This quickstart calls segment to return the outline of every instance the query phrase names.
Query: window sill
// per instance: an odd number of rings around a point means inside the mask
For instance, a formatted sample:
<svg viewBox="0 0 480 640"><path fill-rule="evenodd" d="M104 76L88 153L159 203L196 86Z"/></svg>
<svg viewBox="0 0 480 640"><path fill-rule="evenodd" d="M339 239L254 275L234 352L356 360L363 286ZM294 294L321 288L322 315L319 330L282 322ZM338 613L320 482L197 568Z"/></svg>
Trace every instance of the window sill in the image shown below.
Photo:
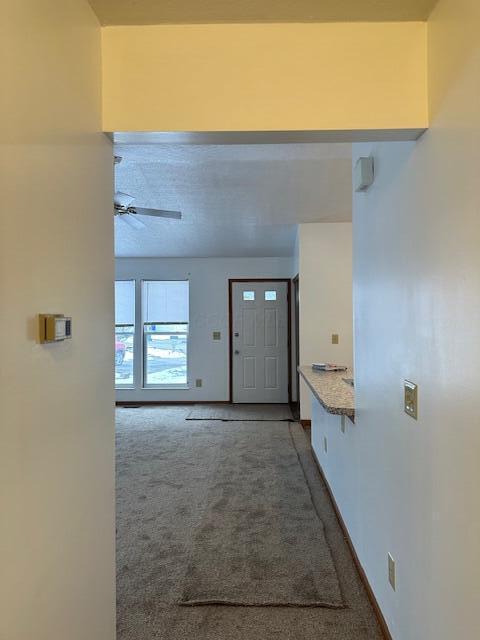
<svg viewBox="0 0 480 640"><path fill-rule="evenodd" d="M143 386L141 389L146 391L151 390L189 390L191 386L187 385L150 385L146 386Z"/></svg>

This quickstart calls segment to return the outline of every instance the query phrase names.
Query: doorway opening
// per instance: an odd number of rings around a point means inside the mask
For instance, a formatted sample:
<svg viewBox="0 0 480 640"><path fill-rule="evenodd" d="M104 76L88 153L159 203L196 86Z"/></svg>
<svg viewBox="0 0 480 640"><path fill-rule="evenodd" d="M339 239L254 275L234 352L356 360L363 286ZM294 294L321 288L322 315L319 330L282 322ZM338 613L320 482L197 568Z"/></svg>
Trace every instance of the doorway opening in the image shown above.
<svg viewBox="0 0 480 640"><path fill-rule="evenodd" d="M305 235L315 243L327 221L331 230L351 221L351 145L290 134L159 135L147 134L115 134L117 210L116 220L117 338L117 403L125 405L117 414L117 615L119 640L162 635L174 640L187 636L209 638L235 628L242 640L279 628L279 615L283 634L308 640L333 634L352 640L367 632L369 640L380 640L378 626L364 590L312 457L310 434L291 412L292 402L298 401L299 319L298 271L302 277L302 303L310 296L315 306L323 297L315 290L321 278L339 279L323 251L309 253L301 241ZM323 330L311 329L312 339L337 330L337 325L327 326L322 314ZM346 257L333 236L331 250Z"/></svg>

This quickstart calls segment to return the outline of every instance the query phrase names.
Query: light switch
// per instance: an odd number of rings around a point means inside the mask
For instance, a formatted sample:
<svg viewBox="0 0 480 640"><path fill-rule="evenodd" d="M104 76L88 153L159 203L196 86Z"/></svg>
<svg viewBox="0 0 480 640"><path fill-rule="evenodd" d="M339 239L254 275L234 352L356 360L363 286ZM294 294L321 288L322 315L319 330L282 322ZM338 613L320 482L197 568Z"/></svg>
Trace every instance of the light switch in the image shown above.
<svg viewBox="0 0 480 640"><path fill-rule="evenodd" d="M409 381L405 380L404 383L404 411L410 416L415 419L417 419L418 409L418 389L417 385Z"/></svg>
<svg viewBox="0 0 480 640"><path fill-rule="evenodd" d="M217 340L215 341L221 340L221 332L219 331L213 331L212 337L213 335L213 340Z"/></svg>
<svg viewBox="0 0 480 640"><path fill-rule="evenodd" d="M339 335L337 334L332 334L331 339L332 344L339 344Z"/></svg>

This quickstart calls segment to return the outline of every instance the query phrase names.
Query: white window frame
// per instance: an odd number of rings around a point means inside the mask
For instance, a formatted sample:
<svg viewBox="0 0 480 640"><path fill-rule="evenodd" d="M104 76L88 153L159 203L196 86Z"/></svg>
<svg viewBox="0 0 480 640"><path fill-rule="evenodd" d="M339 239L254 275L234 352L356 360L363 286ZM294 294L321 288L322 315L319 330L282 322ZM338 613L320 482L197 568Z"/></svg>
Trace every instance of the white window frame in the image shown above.
<svg viewBox="0 0 480 640"><path fill-rule="evenodd" d="M142 360L141 364L142 388L146 390L157 389L186 390L190 389L189 368L190 340L190 280L187 278L145 278L140 281L141 317L141 323L139 329L141 336L141 346ZM164 324L169 326L174 325L187 324L187 332L168 332L169 335L186 335L187 352L186 355L186 383L174 384L170 383L162 384L152 384L147 383L147 342L145 338L145 325L160 325ZM144 284L148 282L188 282L188 323L178 322L145 322L144 317Z"/></svg>
<svg viewBox="0 0 480 640"><path fill-rule="evenodd" d="M121 278L119 279L115 278L114 283L114 289L117 282L128 282L133 283L134 314L133 331L133 349L132 372L132 376L133 382L124 384L116 382L116 373L115 352L114 355L114 386L116 390L131 390L136 388L136 359L138 350L137 347L137 314L136 310L137 304L137 298L136 294L137 286L137 282L135 278ZM117 325L115 317L114 319L114 349L116 341L117 326L133 326L122 323Z"/></svg>

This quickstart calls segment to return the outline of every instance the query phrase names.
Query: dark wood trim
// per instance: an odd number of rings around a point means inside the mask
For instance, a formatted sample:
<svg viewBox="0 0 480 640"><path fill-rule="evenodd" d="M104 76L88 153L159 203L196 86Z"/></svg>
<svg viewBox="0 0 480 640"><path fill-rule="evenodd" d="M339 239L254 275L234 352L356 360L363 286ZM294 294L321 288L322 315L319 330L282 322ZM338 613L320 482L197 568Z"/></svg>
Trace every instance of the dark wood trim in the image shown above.
<svg viewBox="0 0 480 640"><path fill-rule="evenodd" d="M309 419L302 419L298 422L300 422L301 426L305 428L306 427L311 427L311 420Z"/></svg>
<svg viewBox="0 0 480 640"><path fill-rule="evenodd" d="M292 280L292 308L291 310L295 317L295 330L291 348L291 352L293 347L293 340L295 345L295 368L296 394L297 398L295 402L292 402L292 414L298 418L301 416L300 393L300 379L298 369L300 362L300 338L299 334L300 330L300 318L299 307L297 304L297 292L299 292L299 282L300 284L299 273Z"/></svg>
<svg viewBox="0 0 480 640"><path fill-rule="evenodd" d="M300 420L300 416L298 404L292 400L289 404L293 419L298 422Z"/></svg>
<svg viewBox="0 0 480 640"><path fill-rule="evenodd" d="M289 278L287 281L287 317L288 315L287 330L288 334L287 338L288 360L288 402L291 403L292 401L292 343L291 310L291 281Z"/></svg>
<svg viewBox="0 0 480 640"><path fill-rule="evenodd" d="M168 400L163 401L161 400L143 400L135 401L116 401L114 406L122 407L150 405L182 405L205 404L232 404L227 400L218 401L200 400L180 400L176 401Z"/></svg>
<svg viewBox="0 0 480 640"><path fill-rule="evenodd" d="M233 283L232 279L229 279L228 284L228 309L229 343L228 363L229 377L229 401L232 402L233 396L233 363L232 359L233 341L233 311L232 288Z"/></svg>
<svg viewBox="0 0 480 640"><path fill-rule="evenodd" d="M354 562L371 604L385 640L393 640L392 636L377 600L368 580L367 576L361 564L347 528L335 499L331 488L326 478L325 474L313 448L312 447L311 452L321 477L325 485L332 505L350 551Z"/></svg>
<svg viewBox="0 0 480 640"><path fill-rule="evenodd" d="M288 318L287 323L288 327L287 332L288 366L288 403L290 404L292 400L292 373L291 325L291 280L288 278L230 278L228 281L228 316L229 338L229 402L233 403L233 362L232 358L233 338L233 312L232 289L233 283L266 282L283 282L287 283L287 314Z"/></svg>

